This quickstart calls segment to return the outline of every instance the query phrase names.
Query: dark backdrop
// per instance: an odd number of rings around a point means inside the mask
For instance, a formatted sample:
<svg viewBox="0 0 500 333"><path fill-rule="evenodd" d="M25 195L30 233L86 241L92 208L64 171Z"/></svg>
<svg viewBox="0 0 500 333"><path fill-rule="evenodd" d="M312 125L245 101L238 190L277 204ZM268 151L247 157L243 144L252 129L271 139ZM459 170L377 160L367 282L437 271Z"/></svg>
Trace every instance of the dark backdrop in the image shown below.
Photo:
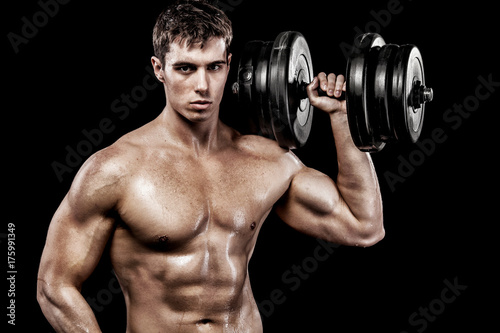
<svg viewBox="0 0 500 333"><path fill-rule="evenodd" d="M297 30L304 34L310 45L315 71L344 73L346 63L343 47L350 44L357 32L376 31L381 33L387 42L416 44L422 52L428 84L434 88L436 98L428 107L420 145L391 145L373 157L383 194L386 238L374 247L365 249L331 246L293 231L272 215L263 228L250 265L250 274L255 297L261 307L265 332L452 332L457 331L486 332L488 327L497 327L495 317L498 311L498 281L496 247L498 224L498 184L495 134L499 111L500 75L498 63L498 22L492 2L485 1L441 3L425 0L348 1L294 1L226 0L220 2L233 21L234 31L232 82L242 46L251 39L273 40L280 31ZM4 69L2 166L6 183L0 244L3 260L2 269L7 275L7 238L9 222L15 225L15 286L16 326L8 325L14 331L33 324L37 332L53 332L36 303L36 275L50 219L69 187L78 168L88 155L111 144L124 134L151 120L160 113L165 103L162 88L152 88L154 81L147 70L152 52L151 33L157 15L167 2L145 0L134 2L113 1L101 2L71 1L33 0L6 4L2 12ZM83 293L92 304L104 332L123 332L125 327L124 302L108 263L104 258L92 278L85 284ZM307 164L336 177L335 152L327 116L316 111L310 142L295 153ZM236 124L239 116L233 100L228 95L223 104L223 117ZM8 321L9 285L4 281L2 295L3 323ZM126 104L125 99L133 94L136 99ZM93 142L86 137L94 133Z"/></svg>

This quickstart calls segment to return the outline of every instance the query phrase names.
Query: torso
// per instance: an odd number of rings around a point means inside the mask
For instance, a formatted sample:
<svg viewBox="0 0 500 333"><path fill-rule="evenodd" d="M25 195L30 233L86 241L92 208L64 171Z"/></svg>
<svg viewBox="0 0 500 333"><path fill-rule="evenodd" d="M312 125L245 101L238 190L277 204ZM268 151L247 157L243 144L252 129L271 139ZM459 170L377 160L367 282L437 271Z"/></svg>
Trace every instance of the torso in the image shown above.
<svg viewBox="0 0 500 333"><path fill-rule="evenodd" d="M236 135L233 131L225 148L206 157L197 157L187 154L174 145L153 143L143 144L132 135L114 145L126 146L128 153L126 184L117 207L118 218L110 249L112 263L124 293L127 306L127 332L175 332L178 327L178 332L262 332L261 320L251 290L247 269L260 228L275 203L288 189L293 174L301 167L294 155L281 149L272 141L258 137Z"/></svg>

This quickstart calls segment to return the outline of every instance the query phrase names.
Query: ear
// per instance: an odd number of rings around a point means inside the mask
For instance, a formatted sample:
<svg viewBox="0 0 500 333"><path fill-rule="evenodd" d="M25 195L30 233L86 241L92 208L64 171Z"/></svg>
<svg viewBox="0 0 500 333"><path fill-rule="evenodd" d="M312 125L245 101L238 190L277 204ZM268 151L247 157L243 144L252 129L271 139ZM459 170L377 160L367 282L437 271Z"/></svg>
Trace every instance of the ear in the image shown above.
<svg viewBox="0 0 500 333"><path fill-rule="evenodd" d="M227 66L229 72L231 60L232 59L232 55L230 52L227 58Z"/></svg>
<svg viewBox="0 0 500 333"><path fill-rule="evenodd" d="M159 58L158 58L154 56L151 58L152 65L155 73L155 75L159 81L164 83L164 79L162 69L162 64Z"/></svg>

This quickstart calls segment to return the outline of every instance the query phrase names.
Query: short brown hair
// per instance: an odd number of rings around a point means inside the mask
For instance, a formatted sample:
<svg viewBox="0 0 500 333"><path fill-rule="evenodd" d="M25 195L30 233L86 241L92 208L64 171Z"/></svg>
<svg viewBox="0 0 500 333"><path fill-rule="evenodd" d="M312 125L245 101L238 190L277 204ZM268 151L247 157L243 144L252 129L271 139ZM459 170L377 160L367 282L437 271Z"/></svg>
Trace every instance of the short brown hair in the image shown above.
<svg viewBox="0 0 500 333"><path fill-rule="evenodd" d="M155 57L158 57L163 65L166 53L170 51L170 44L176 41L180 42L184 42L189 46L193 44L201 44L202 49L205 42L213 37L220 37L225 40L227 57L229 54L229 50L233 35L231 22L223 11L204 0L180 0L165 9L159 16L153 31L153 44Z"/></svg>

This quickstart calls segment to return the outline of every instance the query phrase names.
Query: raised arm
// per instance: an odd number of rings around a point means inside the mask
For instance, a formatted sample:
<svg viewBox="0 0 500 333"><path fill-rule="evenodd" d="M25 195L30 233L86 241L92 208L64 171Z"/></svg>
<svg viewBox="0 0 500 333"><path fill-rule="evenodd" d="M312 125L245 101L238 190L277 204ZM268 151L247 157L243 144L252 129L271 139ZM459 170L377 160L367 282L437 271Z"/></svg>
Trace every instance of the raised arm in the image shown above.
<svg viewBox="0 0 500 333"><path fill-rule="evenodd" d="M114 229L114 220L109 214L117 204L120 182L119 167L108 160L108 152L99 152L88 160L83 166L75 178L70 190L55 213L50 225L45 247L42 256L38 275L37 292L37 299L46 318L57 332L101 332L91 308L80 293L82 284L94 270Z"/></svg>
<svg viewBox="0 0 500 333"><path fill-rule="evenodd" d="M287 192L276 207L277 214L288 224L300 231L318 238L345 245L370 246L376 243L384 237L382 203L377 176L370 155L362 152L353 144L348 125L345 102L328 97L319 97L317 91L319 86L331 96L339 97L341 93L345 88L344 77L320 73L308 87L308 95L313 105L329 114L336 147L338 164L338 173L336 182L321 172L304 167L295 175Z"/></svg>

